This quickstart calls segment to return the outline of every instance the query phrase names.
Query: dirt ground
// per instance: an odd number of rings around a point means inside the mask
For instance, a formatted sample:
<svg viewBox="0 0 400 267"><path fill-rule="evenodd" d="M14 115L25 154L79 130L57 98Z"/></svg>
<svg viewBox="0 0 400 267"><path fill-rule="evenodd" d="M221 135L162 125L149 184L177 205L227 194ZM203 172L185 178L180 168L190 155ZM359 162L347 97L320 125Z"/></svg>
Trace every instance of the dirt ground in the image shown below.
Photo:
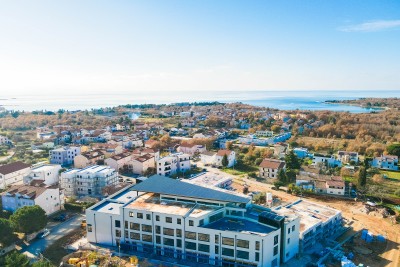
<svg viewBox="0 0 400 267"><path fill-rule="evenodd" d="M363 229L367 229L375 235L375 236L379 234L385 236L387 240L385 243L377 244L375 241L371 246L380 246L380 248L373 250L377 253L365 254L358 253L355 258L355 263L364 263L364 266L377 267L381 267L385 266L390 267L400 267L400 224L392 224L392 220L389 218L383 218L374 213L367 214L362 211L364 205L360 202L355 202L351 200L344 200L328 197L323 197L313 198L307 197L307 200L314 201L342 211L342 216L346 219L348 224L352 226L352 230L348 232L338 239L338 241L344 240L348 236L360 231ZM270 192L275 196L279 198L284 202L290 202L299 198L297 196L293 196L282 191L271 190L271 185L262 183L252 180L245 179L235 180L232 186L237 189L238 192L241 192L243 187L243 182L250 186L249 191ZM358 242L356 238L354 242ZM358 246L362 246L361 242Z"/></svg>

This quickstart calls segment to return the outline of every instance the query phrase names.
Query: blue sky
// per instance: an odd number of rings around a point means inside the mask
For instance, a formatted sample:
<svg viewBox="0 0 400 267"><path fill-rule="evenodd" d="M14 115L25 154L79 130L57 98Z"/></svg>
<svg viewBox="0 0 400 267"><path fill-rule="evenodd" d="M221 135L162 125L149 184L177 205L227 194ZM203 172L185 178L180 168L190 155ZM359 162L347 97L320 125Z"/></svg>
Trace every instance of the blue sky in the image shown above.
<svg viewBox="0 0 400 267"><path fill-rule="evenodd" d="M39 91L48 92L62 91L75 92L137 91L184 90L192 91L205 90L378 90L383 89L400 90L400 1L368 0L353 1L349 0L322 1L318 0L266 1L203 0L155 1L150 0L136 1L1 1L0 18L0 91L20 93Z"/></svg>

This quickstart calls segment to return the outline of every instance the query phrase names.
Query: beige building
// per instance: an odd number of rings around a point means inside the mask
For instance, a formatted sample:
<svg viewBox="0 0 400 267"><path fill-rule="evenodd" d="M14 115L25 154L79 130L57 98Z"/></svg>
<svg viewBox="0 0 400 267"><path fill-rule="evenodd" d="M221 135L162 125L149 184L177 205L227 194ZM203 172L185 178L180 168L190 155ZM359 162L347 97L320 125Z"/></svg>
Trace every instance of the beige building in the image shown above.
<svg viewBox="0 0 400 267"><path fill-rule="evenodd" d="M92 150L94 151L87 152L77 156L74 159L74 167L77 168L82 168L86 167L90 165L95 165L99 163L99 161L103 161L105 157L102 151L103 150Z"/></svg>
<svg viewBox="0 0 400 267"><path fill-rule="evenodd" d="M155 157L149 154L145 154L145 155L133 157L132 160L127 163L128 165L128 169L133 172L131 173L143 175L149 168L155 168Z"/></svg>
<svg viewBox="0 0 400 267"><path fill-rule="evenodd" d="M128 164L131 160L132 158L132 154L128 152L124 152L113 156L105 160L105 164L111 167L117 171L119 171L119 169L123 168L123 166Z"/></svg>
<svg viewBox="0 0 400 267"><path fill-rule="evenodd" d="M261 163L259 166L259 176L262 178L269 178L276 179L278 176L279 170L284 169L285 167L285 162L283 161L269 158L265 158Z"/></svg>

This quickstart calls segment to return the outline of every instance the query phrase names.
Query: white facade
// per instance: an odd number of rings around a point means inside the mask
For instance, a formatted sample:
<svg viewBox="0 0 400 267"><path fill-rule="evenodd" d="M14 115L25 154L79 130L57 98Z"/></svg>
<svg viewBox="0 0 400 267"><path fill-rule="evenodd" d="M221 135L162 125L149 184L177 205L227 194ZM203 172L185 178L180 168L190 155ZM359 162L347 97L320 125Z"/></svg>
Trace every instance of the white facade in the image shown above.
<svg viewBox="0 0 400 267"><path fill-rule="evenodd" d="M9 144L10 144L10 141L7 137L0 135L0 145Z"/></svg>
<svg viewBox="0 0 400 267"><path fill-rule="evenodd" d="M68 147L65 147L54 149L50 151L50 163L55 164L65 165L69 165L73 164L75 156L80 155L81 151L80 147L76 147L72 146L71 147L67 146Z"/></svg>
<svg viewBox="0 0 400 267"><path fill-rule="evenodd" d="M215 191L209 195L222 194L221 199L212 198L208 199L191 197L184 193L172 195L165 193L156 194L152 192L145 193L140 189L136 190L134 186L121 191L86 210L87 230L87 237L90 242L111 246L119 246L126 251L140 251L150 254L155 253L187 262L194 262L212 264L219 266L235 262L244 266L274 267L279 266L282 256L282 261L286 261L298 254L299 221L295 219L288 221L280 217L281 226L274 226L265 222L271 216L276 217L263 207L257 207L258 213L252 206L249 199L242 198L239 203L223 200L228 193L210 189L204 189ZM293 233L283 236L291 239L286 246L287 239L282 239L280 227L293 229ZM150 178L140 184L148 183L154 177ZM167 183L165 187L174 187ZM188 191L197 190L189 187ZM178 183L185 183L178 181L174 180Z"/></svg>
<svg viewBox="0 0 400 267"><path fill-rule="evenodd" d="M30 165L20 162L15 162L13 163L12 163L0 166L0 189L4 189L11 185L16 184L22 184L23 182L23 177L27 175L30 171L31 169Z"/></svg>
<svg viewBox="0 0 400 267"><path fill-rule="evenodd" d="M398 164L398 157L396 156L388 155L384 155L380 157L375 157L372 162L371 166L377 168L397 171L399 169Z"/></svg>
<svg viewBox="0 0 400 267"><path fill-rule="evenodd" d="M202 145L182 145L177 148L178 153L179 152L185 153L187 154L194 155L196 153L202 153L206 151L206 147Z"/></svg>
<svg viewBox="0 0 400 267"><path fill-rule="evenodd" d="M118 172L108 166L93 165L82 169L71 169L61 173L61 186L65 191L65 196L92 196L96 197L102 195L102 190L105 186L114 185L118 184Z"/></svg>
<svg viewBox="0 0 400 267"><path fill-rule="evenodd" d="M165 176L176 175L174 174L185 172L191 169L190 160L190 155L181 153L176 153L174 154L170 154L170 155L159 159L157 162L156 166L157 170L157 174Z"/></svg>
<svg viewBox="0 0 400 267"><path fill-rule="evenodd" d="M270 137L274 136L274 132L272 131L256 131L255 135L259 137Z"/></svg>
<svg viewBox="0 0 400 267"><path fill-rule="evenodd" d="M59 182L59 172L62 168L61 165L53 164L40 164L33 166L29 174L24 177L24 184L29 184L33 181L43 181L44 184L48 186L58 184Z"/></svg>

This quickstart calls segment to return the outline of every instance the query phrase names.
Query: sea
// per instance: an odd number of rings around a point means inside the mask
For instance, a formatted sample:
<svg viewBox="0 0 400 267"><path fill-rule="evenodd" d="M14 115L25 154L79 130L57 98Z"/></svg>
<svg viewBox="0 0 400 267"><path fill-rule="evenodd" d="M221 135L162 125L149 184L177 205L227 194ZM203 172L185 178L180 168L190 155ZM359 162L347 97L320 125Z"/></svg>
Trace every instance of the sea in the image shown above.
<svg viewBox="0 0 400 267"><path fill-rule="evenodd" d="M209 91L205 90L196 92L168 91L157 92L151 91L146 92L130 91L115 91L108 93L69 93L55 92L51 94L45 93L41 93L18 95L6 94L0 93L0 106L8 110L31 111L39 110L54 111L61 109L72 111L77 110L89 110L95 108L111 107L128 104L166 104L188 102L197 102L216 101L227 103L240 102L257 106L273 108L283 110L319 110L342 111L354 113L362 113L376 111L376 109L370 109L352 105L326 103L327 100L343 100L373 97L400 97L400 90L386 90L366 91L354 90L340 91L312 90L281 91L277 90L263 91Z"/></svg>

